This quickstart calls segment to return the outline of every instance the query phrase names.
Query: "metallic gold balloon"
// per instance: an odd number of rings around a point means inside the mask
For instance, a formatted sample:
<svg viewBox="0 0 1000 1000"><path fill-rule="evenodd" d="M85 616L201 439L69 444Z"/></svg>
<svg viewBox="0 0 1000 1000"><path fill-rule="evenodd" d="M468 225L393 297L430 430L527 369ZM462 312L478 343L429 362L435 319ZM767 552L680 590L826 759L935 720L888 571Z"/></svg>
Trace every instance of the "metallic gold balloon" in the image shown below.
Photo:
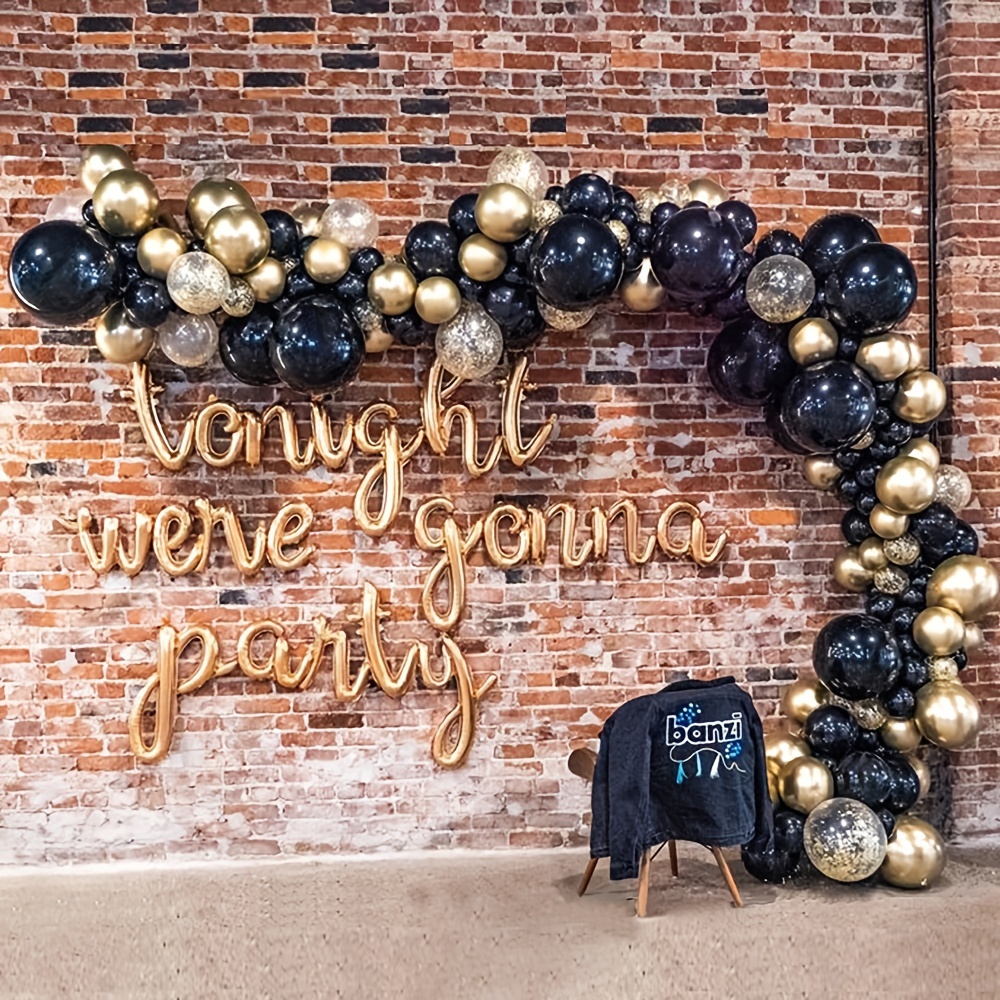
<svg viewBox="0 0 1000 1000"><path fill-rule="evenodd" d="M938 450L927 437L915 437L899 448L899 457L910 457L915 458L923 462L935 471L939 470L941 459Z"/></svg>
<svg viewBox="0 0 1000 1000"><path fill-rule="evenodd" d="M110 173L120 170L133 170L133 163L128 153L118 145L104 144L96 144L83 147L79 172L80 182L88 193L92 194L101 180Z"/></svg>
<svg viewBox="0 0 1000 1000"><path fill-rule="evenodd" d="M959 555L947 559L934 570L927 585L926 598L928 606L938 606L949 609L968 621L977 621L993 610L1000 595L1000 578L992 564L982 557L974 555Z"/></svg>
<svg viewBox="0 0 1000 1000"><path fill-rule="evenodd" d="M769 797L772 803L776 806L781 805L781 800L778 783L778 773L768 767L767 776L767 780Z"/></svg>
<svg viewBox="0 0 1000 1000"><path fill-rule="evenodd" d="M710 178L702 177L689 182L688 187L691 200L704 202L710 208L715 208L722 202L729 199L729 195L725 188Z"/></svg>
<svg viewBox="0 0 1000 1000"><path fill-rule="evenodd" d="M525 191L534 202L543 199L549 186L547 167L539 155L533 151L523 147L507 146L498 153L488 168L487 184L506 183Z"/></svg>
<svg viewBox="0 0 1000 1000"><path fill-rule="evenodd" d="M307 247L302 259L303 265L308 275L315 281L322 284L331 284L340 280L347 272L351 264L351 255L349 249L338 240L327 238L317 238Z"/></svg>
<svg viewBox="0 0 1000 1000"><path fill-rule="evenodd" d="M821 803L834 796L834 780L830 770L823 762L811 757L798 757L782 767L778 776L779 793L784 804L795 811L808 814Z"/></svg>
<svg viewBox="0 0 1000 1000"><path fill-rule="evenodd" d="M965 636L963 646L967 652L980 648L984 643L985 639L983 631L981 627L974 623L966 623L965 628Z"/></svg>
<svg viewBox="0 0 1000 1000"><path fill-rule="evenodd" d="M928 673L931 681L944 681L953 682L958 679L959 668L956 660L949 656L932 656L927 659ZM968 639L968 631L965 638ZM967 626L967 628L978 626Z"/></svg>
<svg viewBox="0 0 1000 1000"><path fill-rule="evenodd" d="M963 510L970 503L972 495L971 481L966 473L954 465L947 464L941 466L937 471L937 488L936 499L957 512Z"/></svg>
<svg viewBox="0 0 1000 1000"><path fill-rule="evenodd" d="M923 736L933 743L947 750L954 750L965 746L975 738L980 725L980 712L978 702L962 684L956 682L934 681L923 686L917 692L914 719Z"/></svg>
<svg viewBox="0 0 1000 1000"><path fill-rule="evenodd" d="M926 653L933 656L947 656L957 651L964 641L965 627L962 618L954 612L942 607L927 607L917 617L913 623L912 630L914 639L918 646Z"/></svg>
<svg viewBox="0 0 1000 1000"><path fill-rule="evenodd" d="M537 231L542 229L549 225L557 219L563 214L560 206L554 201L545 199L535 202L532 213L531 229Z"/></svg>
<svg viewBox="0 0 1000 1000"><path fill-rule="evenodd" d="M382 314L392 316L401 315L409 310L413 305L417 287L417 280L404 263L390 262L379 266L369 277L367 288L369 300Z"/></svg>
<svg viewBox="0 0 1000 1000"><path fill-rule="evenodd" d="M881 822L871 808L857 800L841 797L827 800L819 805L809 814L804 826L803 841L807 856L822 874L837 881L854 882L862 880L877 871L885 857L887 838Z"/></svg>
<svg viewBox="0 0 1000 1000"><path fill-rule="evenodd" d="M936 375L928 371L911 371L901 377L892 406L897 415L914 423L924 423L936 419L943 411L947 403L947 391L944 382Z"/></svg>
<svg viewBox="0 0 1000 1000"><path fill-rule="evenodd" d="M255 209L236 205L224 208L211 217L204 230L205 249L223 264L231 274L241 275L251 271L262 262L270 250L271 238L267 223Z"/></svg>
<svg viewBox="0 0 1000 1000"><path fill-rule="evenodd" d="M145 233L140 239L137 249L137 261L142 270L149 275L160 280L164 280L172 262L187 251L187 241L180 233L166 227L157 227Z"/></svg>
<svg viewBox="0 0 1000 1000"><path fill-rule="evenodd" d="M889 561L883 548L882 540L876 537L867 538L857 547L859 560L864 567L873 572L887 566Z"/></svg>
<svg viewBox="0 0 1000 1000"><path fill-rule="evenodd" d="M267 257L253 270L244 275L243 279L248 283L253 291L257 301L263 303L270 303L279 299L284 291L287 272L282 262L273 257Z"/></svg>
<svg viewBox="0 0 1000 1000"><path fill-rule="evenodd" d="M626 276L619 286L619 294L626 307L637 312L648 312L659 308L664 302L666 295L665 290L653 273L650 259L645 256L638 270Z"/></svg>
<svg viewBox="0 0 1000 1000"><path fill-rule="evenodd" d="M821 318L807 318L795 323L788 335L788 349L795 361L802 366L807 366L836 357L839 340L838 332L829 321Z"/></svg>
<svg viewBox="0 0 1000 1000"><path fill-rule="evenodd" d="M873 430L869 429L851 446L851 449L861 451L870 447L875 442L875 434Z"/></svg>
<svg viewBox="0 0 1000 1000"><path fill-rule="evenodd" d="M829 693L825 686L815 677L805 676L798 679L784 688L781 701L782 710L786 716L798 723L804 723L812 712L824 704Z"/></svg>
<svg viewBox="0 0 1000 1000"><path fill-rule="evenodd" d="M254 202L248 192L237 182L222 178L209 178L196 183L188 194L186 209L189 224L196 237L202 238L208 223L214 215L224 208L235 206L255 210Z"/></svg>
<svg viewBox="0 0 1000 1000"><path fill-rule="evenodd" d="M869 516L869 523L874 533L884 539L898 538L907 532L909 525L909 517L891 510L883 504L877 504Z"/></svg>
<svg viewBox="0 0 1000 1000"><path fill-rule="evenodd" d="M901 815L897 819L893 835L888 841L885 859L880 868L881 878L888 884L903 888L925 888L935 883L942 873L946 859L945 844L939 832L924 820L908 815Z"/></svg>
<svg viewBox="0 0 1000 1000"><path fill-rule="evenodd" d="M365 337L365 347L366 353L382 353L395 343L393 336L385 331L382 321L382 316L379 312L367 299L363 298L355 302L351 308L351 312Z"/></svg>
<svg viewBox="0 0 1000 1000"><path fill-rule="evenodd" d="M918 541L911 534L905 534L896 539L884 540L882 546L885 555L892 564L903 566L911 565L920 557L921 549Z"/></svg>
<svg viewBox="0 0 1000 1000"><path fill-rule="evenodd" d="M435 325L447 322L457 315L462 306L462 296L456 284L447 277L439 276L432 276L421 281L417 288L414 299L414 307L419 316L427 323Z"/></svg>
<svg viewBox="0 0 1000 1000"><path fill-rule="evenodd" d="M873 581L877 589L884 593L895 595L899 595L905 592L909 587L909 578L905 572L892 564L875 571Z"/></svg>
<svg viewBox="0 0 1000 1000"><path fill-rule="evenodd" d="M922 799L926 797L930 789L932 781L930 769L924 760L911 752L906 755L906 759L918 776L919 786L918 802Z"/></svg>
<svg viewBox="0 0 1000 1000"><path fill-rule="evenodd" d="M298 224L304 236L318 236L320 223L327 206L323 206L305 203L295 206L290 213Z"/></svg>
<svg viewBox="0 0 1000 1000"><path fill-rule="evenodd" d="M492 281L502 274L507 264L507 251L502 245L490 239L481 233L476 233L464 240L459 249L458 260L461 270L469 277L480 282Z"/></svg>
<svg viewBox="0 0 1000 1000"><path fill-rule="evenodd" d="M124 364L130 364L142 360L152 347L155 340L154 331L148 328L136 326L129 321L122 302L116 302L98 319L95 329L96 344L103 357L109 361Z"/></svg>
<svg viewBox="0 0 1000 1000"><path fill-rule="evenodd" d="M203 315L213 312L221 307L230 289L230 277L223 264L211 255L197 250L179 256L170 267L166 279L167 289L173 301L183 310L194 315Z"/></svg>
<svg viewBox="0 0 1000 1000"><path fill-rule="evenodd" d="M807 742L786 732L776 732L765 737L765 752L768 769L778 773L784 765L797 758L811 756L811 750Z"/></svg>
<svg viewBox="0 0 1000 1000"><path fill-rule="evenodd" d="M913 719L889 717L879 729L882 741L889 747L901 753L909 753L918 747L922 739L920 732Z"/></svg>
<svg viewBox="0 0 1000 1000"><path fill-rule="evenodd" d="M480 229L488 238L505 243L514 242L529 231L531 226L533 203L531 197L523 190L510 184L499 183L487 185L479 194L475 208L476 222Z"/></svg>
<svg viewBox="0 0 1000 1000"><path fill-rule="evenodd" d="M934 471L922 461L909 457L897 457L887 461L878 474L875 486L875 491L879 501L891 510L901 514L915 514L927 508L934 500L936 492L936 483Z"/></svg>
<svg viewBox="0 0 1000 1000"><path fill-rule="evenodd" d="M134 170L122 169L107 174L98 184L93 193L93 207L98 222L103 230L113 236L122 237L137 235L146 231L155 223L159 207L159 199L155 186L147 176Z"/></svg>
<svg viewBox="0 0 1000 1000"><path fill-rule="evenodd" d="M855 357L855 363L876 381L892 381L900 377L910 368L911 355L910 338L894 333L887 333L862 340Z"/></svg>
<svg viewBox="0 0 1000 1000"><path fill-rule="evenodd" d="M831 490L835 485L841 474L841 470L829 456L817 456L807 456L803 461L803 474L806 480L813 486L821 490Z"/></svg>
<svg viewBox="0 0 1000 1000"><path fill-rule="evenodd" d="M859 593L865 591L872 582L873 578L873 571L865 567L860 560L857 546L847 546L840 550L835 557L833 563L833 576L838 584L848 590Z"/></svg>

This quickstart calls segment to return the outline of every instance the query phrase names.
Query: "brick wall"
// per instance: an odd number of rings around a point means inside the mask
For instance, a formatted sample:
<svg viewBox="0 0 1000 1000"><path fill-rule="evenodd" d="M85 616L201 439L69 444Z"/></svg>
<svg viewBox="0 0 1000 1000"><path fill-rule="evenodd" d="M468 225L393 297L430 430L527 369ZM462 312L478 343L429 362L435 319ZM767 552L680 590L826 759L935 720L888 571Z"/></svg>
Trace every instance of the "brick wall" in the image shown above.
<svg viewBox="0 0 1000 1000"><path fill-rule="evenodd" d="M637 316L608 311L583 332L550 334L534 353L531 417L559 413L560 435L528 472L502 468L471 481L455 459L416 458L408 471L409 504L395 530L375 541L351 527L350 502L366 461L339 472L295 475L272 453L261 471L212 472L197 462L170 476L150 460L122 392L126 372L103 363L87 333L31 328L5 288L0 427L3 445L0 838L3 860L295 853L423 846L531 846L581 842L588 792L564 767L569 749L593 738L613 706L692 669L700 676L733 672L751 685L762 715L774 717L780 684L808 665L813 635L831 613L859 605L828 577L842 508L803 485L796 461L770 443L757 416L713 398L702 368L714 326L687 317ZM607 0L601 7L525 0L440 6L391 0L254 2L252 11L202 12L198 0L148 0L148 5L76 0L61 12L0 12L2 251L71 183L79 140L126 143L176 208L193 180L221 171L240 178L264 207L351 194L377 205L389 249L415 218L442 217L451 198L482 183L495 148L512 141L537 148L558 180L590 168L635 189L672 175L714 175L755 206L765 228L780 223L799 231L829 209L862 210L913 257L923 278L926 265L922 5L906 1ZM386 630L392 639L433 638L418 614L420 577L432 559L412 544L412 509L421 498L441 491L476 516L500 496L594 504L633 494L650 516L676 494L702 504L708 524L733 536L722 563L707 570L661 560L633 569L617 553L601 568L475 569L459 639L478 677L494 670L501 680L482 708L478 739L463 770L442 773L430 761L429 734L451 701L428 691L394 702L375 692L349 708L333 703L327 674L305 693L229 677L185 699L171 755L155 767L134 764L124 725L135 690L150 671L159 623L215 622L230 651L242 624L271 614L304 639L317 612L343 623L367 577L380 587L396 617ZM942 31L961 20L941 108L949 158L942 193L975 190L978 214L946 207L945 355L956 389L953 454L975 473L981 525L997 521L991 368L1000 349L990 293L988 189L1000 183L979 140L996 113L986 81L994 35L972 20L984 4L945 4ZM122 516L198 495L235 503L248 523L299 496L315 507L318 556L299 573L242 579L220 551L205 574L173 580L151 568L135 578L96 578L55 518L87 503L95 514ZM977 748L957 757L956 812L962 833L996 829L997 728L990 719ZM417 382L429 359L401 348L372 363L331 408L336 416L383 396L416 423ZM172 420L212 393L261 403L275 396L236 386L221 368L195 383L160 359L154 364ZM475 385L464 390L489 428L499 416L495 392ZM906 328L923 336L928 305L922 297ZM976 666L977 691L988 698L997 671Z"/></svg>

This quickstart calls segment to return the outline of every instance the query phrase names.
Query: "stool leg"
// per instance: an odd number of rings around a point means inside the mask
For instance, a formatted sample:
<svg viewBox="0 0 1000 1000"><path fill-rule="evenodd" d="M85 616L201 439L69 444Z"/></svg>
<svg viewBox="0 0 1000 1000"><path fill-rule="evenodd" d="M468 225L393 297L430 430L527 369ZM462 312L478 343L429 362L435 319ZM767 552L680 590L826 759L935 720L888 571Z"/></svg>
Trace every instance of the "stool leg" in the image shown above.
<svg viewBox="0 0 1000 1000"><path fill-rule="evenodd" d="M638 890L636 904L636 915L641 918L646 916L649 891L650 867L650 853L647 849L643 854L640 863Z"/></svg>
<svg viewBox="0 0 1000 1000"><path fill-rule="evenodd" d="M578 889L578 895L581 896L585 893L596 868L598 860L597 858L589 858L586 868Z"/></svg>
<svg viewBox="0 0 1000 1000"><path fill-rule="evenodd" d="M740 909L743 905L739 891L726 860L720 848L712 846L711 850L722 873L732 896L734 905Z"/></svg>
<svg viewBox="0 0 1000 1000"><path fill-rule="evenodd" d="M679 873L678 866L676 842L672 840L668 844L668 850L671 873L674 878L677 878Z"/></svg>

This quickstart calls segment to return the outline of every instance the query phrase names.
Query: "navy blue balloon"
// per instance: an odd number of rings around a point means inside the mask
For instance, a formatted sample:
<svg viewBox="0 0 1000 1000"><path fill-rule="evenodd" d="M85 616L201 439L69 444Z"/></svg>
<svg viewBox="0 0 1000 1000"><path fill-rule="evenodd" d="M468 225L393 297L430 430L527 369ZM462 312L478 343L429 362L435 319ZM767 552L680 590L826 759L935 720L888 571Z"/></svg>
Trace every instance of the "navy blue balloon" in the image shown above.
<svg viewBox="0 0 1000 1000"><path fill-rule="evenodd" d="M833 693L850 700L862 700L876 697L894 685L902 669L901 655L895 640L882 622L873 617L857 614L849 614L836 617L826 624L815 640L813 650L813 664L817 676Z"/></svg>
<svg viewBox="0 0 1000 1000"><path fill-rule="evenodd" d="M562 193L562 207L565 213L580 213L603 221L608 219L614 206L614 192L611 185L597 174L583 174L575 177L566 184Z"/></svg>
<svg viewBox="0 0 1000 1000"><path fill-rule="evenodd" d="M781 420L783 425L791 437L810 452L827 453L852 445L866 433L872 422L877 406L875 389L867 375L855 365L846 361L834 360L819 363L801 371L789 382L782 398Z"/></svg>
<svg viewBox="0 0 1000 1000"><path fill-rule="evenodd" d="M853 213L830 213L811 225L802 239L802 258L813 271L817 278L821 279L830 273L838 263L848 252L866 244L879 243L881 239L876 227L866 219Z"/></svg>
<svg viewBox="0 0 1000 1000"><path fill-rule="evenodd" d="M804 723L804 735L815 753L837 761L853 750L860 734L860 727L851 714L839 706L823 705L813 710Z"/></svg>
<svg viewBox="0 0 1000 1000"><path fill-rule="evenodd" d="M802 243L796 235L784 229L775 229L766 234L758 243L754 252L754 258L757 263L769 257L780 254L797 257L801 257L803 250Z"/></svg>
<svg viewBox="0 0 1000 1000"><path fill-rule="evenodd" d="M434 276L456 277L459 271L458 258L459 241L457 235L444 223L433 221L422 221L412 227L406 237L404 244L404 254L410 269L418 279Z"/></svg>
<svg viewBox="0 0 1000 1000"><path fill-rule="evenodd" d="M623 273L623 255L618 239L609 227L599 220L580 214L565 214L539 233L532 247L529 265L530 277L539 296L548 304L558 309L578 310L599 304L615 291Z"/></svg>
<svg viewBox="0 0 1000 1000"><path fill-rule="evenodd" d="M909 532L924 546L933 549L939 549L946 545L954 536L958 521L957 516L953 510L943 503L935 502L920 512L910 516Z"/></svg>
<svg viewBox="0 0 1000 1000"><path fill-rule="evenodd" d="M37 318L52 324L75 324L96 317L108 307L115 296L118 265L116 254L96 231L68 221L48 221L34 227L19 238L11 253L8 269L9 284L20 303Z"/></svg>
<svg viewBox="0 0 1000 1000"><path fill-rule="evenodd" d="M475 218L475 208L478 198L478 193L467 193L456 199L449 208L448 217L448 225L461 241L477 232L478 228Z"/></svg>
<svg viewBox="0 0 1000 1000"><path fill-rule="evenodd" d="M293 389L316 394L328 391L351 379L360 368L365 351L363 334L353 318L338 299L328 295L303 298L286 310L275 323L270 335L269 348L271 362L278 377Z"/></svg>
<svg viewBox="0 0 1000 1000"><path fill-rule="evenodd" d="M850 754L842 760L834 771L834 782L837 796L855 799L864 803L875 811L884 805L892 790L892 775L884 760L875 754L867 751L858 751Z"/></svg>
<svg viewBox="0 0 1000 1000"><path fill-rule="evenodd" d="M743 202L735 199L722 202L715 209L721 216L732 224L740 234L743 246L749 245L753 240L757 231L757 218L751 207Z"/></svg>
<svg viewBox="0 0 1000 1000"><path fill-rule="evenodd" d="M277 383L279 379L270 359L270 338L279 316L278 310L270 305L257 304L249 314L243 317L230 317L221 326L219 332L219 352L225 367L239 380L247 384L260 386Z"/></svg>
<svg viewBox="0 0 1000 1000"><path fill-rule="evenodd" d="M916 804L920 793L920 784L918 775L910 763L904 757L888 756L883 760L890 774L890 790L884 801L884 806L896 814L904 812Z"/></svg>
<svg viewBox="0 0 1000 1000"><path fill-rule="evenodd" d="M742 406L761 406L771 394L780 390L793 375L797 367L787 349L787 333L785 328L769 324L755 316L748 316L728 325L716 336L708 352L707 369L710 380L717 393L728 402Z"/></svg>
<svg viewBox="0 0 1000 1000"><path fill-rule="evenodd" d="M278 209L270 209L260 213L268 228L271 240L270 255L277 258L291 257L297 252L300 235L299 227L294 218L288 213Z"/></svg>
<svg viewBox="0 0 1000 1000"><path fill-rule="evenodd" d="M914 715L915 703L915 697L912 691L902 683L882 695L882 704L888 714L894 718L910 718Z"/></svg>
<svg viewBox="0 0 1000 1000"><path fill-rule="evenodd" d="M825 303L833 322L847 331L866 337L886 332L904 319L915 301L917 292L917 277L909 258L899 249L888 244L874 243L858 247L844 255L827 279L824 287Z"/></svg>
<svg viewBox="0 0 1000 1000"><path fill-rule="evenodd" d="M726 293L741 274L743 240L736 227L717 212L704 207L687 207L668 220L655 234L650 253L652 269L671 300L681 305L705 302Z"/></svg>
<svg viewBox="0 0 1000 1000"><path fill-rule="evenodd" d="M170 314L173 304L165 284L152 278L142 278L130 283L125 290L123 297L123 305L131 321L139 326L155 328L165 321Z"/></svg>
<svg viewBox="0 0 1000 1000"><path fill-rule="evenodd" d="M518 350L526 348L537 341L545 331L545 323L538 310L534 291L528 287L511 285L501 282L494 282L487 286L479 299L486 312L499 324L504 340L504 345L509 349Z"/></svg>

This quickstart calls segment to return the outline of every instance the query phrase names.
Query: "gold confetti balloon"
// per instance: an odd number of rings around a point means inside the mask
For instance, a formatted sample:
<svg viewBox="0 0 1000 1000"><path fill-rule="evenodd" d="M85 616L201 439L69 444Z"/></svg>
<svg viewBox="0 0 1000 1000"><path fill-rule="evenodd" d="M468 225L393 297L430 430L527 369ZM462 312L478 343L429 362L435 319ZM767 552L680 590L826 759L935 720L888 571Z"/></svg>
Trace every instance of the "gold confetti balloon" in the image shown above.
<svg viewBox="0 0 1000 1000"><path fill-rule="evenodd" d="M218 343L218 330L209 316L188 314L181 312L174 312L157 330L157 342L160 349L171 361L183 367L198 367L207 363L215 354Z"/></svg>
<svg viewBox="0 0 1000 1000"><path fill-rule="evenodd" d="M220 308L230 290L230 277L224 265L211 255L200 251L184 253L174 261L167 274L166 285L171 298L180 308L191 314L200 315L210 313Z"/></svg>
<svg viewBox="0 0 1000 1000"><path fill-rule="evenodd" d="M792 760L781 768L778 777L778 788L781 799L788 808L807 814L834 795L834 778L827 765L813 757L804 756Z"/></svg>
<svg viewBox="0 0 1000 1000"><path fill-rule="evenodd" d="M596 307L590 307L580 310L562 310L551 306L539 298L537 304L540 313L547 326L557 331L570 331L580 329L592 320L596 312Z"/></svg>
<svg viewBox="0 0 1000 1000"><path fill-rule="evenodd" d="M187 252L187 241L181 233L167 227L157 227L146 232L139 241L137 248L137 261L141 269L147 274L162 281L165 279L171 265L178 257Z"/></svg>
<svg viewBox="0 0 1000 1000"><path fill-rule="evenodd" d="M939 878L944 868L946 860L945 844L939 832L924 820L908 815L901 815L897 819L893 835L888 841L885 858L880 869L880 877L890 885L902 888L925 888L934 884Z"/></svg>
<svg viewBox="0 0 1000 1000"><path fill-rule="evenodd" d="M826 687L815 677L803 676L785 687L782 693L781 705L783 713L788 717L798 723L804 723L810 714L825 703L828 693Z"/></svg>
<svg viewBox="0 0 1000 1000"><path fill-rule="evenodd" d="M96 144L83 147L81 155L79 174L80 182L88 193L92 194L100 182L107 175L118 170L133 170L133 161L126 151L117 145L105 144Z"/></svg>
<svg viewBox="0 0 1000 1000"><path fill-rule="evenodd" d="M909 578L904 571L893 565L888 565L875 571L873 581L876 588L882 592L892 595L898 595L904 593L909 587Z"/></svg>
<svg viewBox="0 0 1000 1000"><path fill-rule="evenodd" d="M325 238L337 240L351 250L373 245L378 235L379 229L378 216L367 202L356 198L343 198L333 201L324 211L318 226L318 235Z"/></svg>
<svg viewBox="0 0 1000 1000"><path fill-rule="evenodd" d="M487 183L492 185L500 183L514 186L525 192L533 201L537 202L543 199L549 186L548 169L539 155L531 150L521 147L507 146L498 153L488 168Z"/></svg>
<svg viewBox="0 0 1000 1000"><path fill-rule="evenodd" d="M660 189L652 188L648 188L641 191L636 195L635 210L640 221L648 223L651 221L651 214L654 208L665 200Z"/></svg>
<svg viewBox="0 0 1000 1000"><path fill-rule="evenodd" d="M922 735L931 742L947 750L956 750L970 743L977 735L980 723L980 709L977 701L964 686L956 682L933 681L917 690L914 720Z"/></svg>
<svg viewBox="0 0 1000 1000"><path fill-rule="evenodd" d="M779 324L796 320L806 312L815 297L815 280L811 270L803 261L789 255L777 254L764 259L753 267L747 279L745 295L747 303L756 315L770 323Z"/></svg>
<svg viewBox="0 0 1000 1000"><path fill-rule="evenodd" d="M957 512L966 508L971 501L972 493L972 487L970 478L964 471L953 465L946 464L939 467L936 475L937 485L936 500L946 505Z"/></svg>
<svg viewBox="0 0 1000 1000"><path fill-rule="evenodd" d="M129 320L122 302L116 302L98 319L95 329L96 346L106 360L118 363L129 364L142 360L149 352L155 341L155 332L148 328L134 325Z"/></svg>
<svg viewBox="0 0 1000 1000"><path fill-rule="evenodd" d="M866 699L851 704L850 711L852 716L863 730L873 731L879 729L888 720L888 715L878 699Z"/></svg>
<svg viewBox="0 0 1000 1000"><path fill-rule="evenodd" d="M544 199L535 202L532 211L531 229L535 231L543 229L559 218L563 214L560 206L555 201Z"/></svg>
<svg viewBox="0 0 1000 1000"><path fill-rule="evenodd" d="M442 367L453 375L468 379L479 378L488 374L499 364L503 351L503 337L499 326L478 303L464 303L460 311L454 318L438 327L435 342L435 350Z"/></svg>
<svg viewBox="0 0 1000 1000"><path fill-rule="evenodd" d="M958 555L945 560L934 570L927 584L926 597L927 604L949 609L969 622L976 622L994 609L1000 596L1000 578L990 561L976 555Z"/></svg>
<svg viewBox="0 0 1000 1000"><path fill-rule="evenodd" d="M381 313L366 299L361 299L352 304L351 311L365 338L365 347L366 353L381 353L391 347L395 341L391 334L387 333L383 326Z"/></svg>
<svg viewBox="0 0 1000 1000"><path fill-rule="evenodd" d="M222 308L228 316L240 317L248 315L253 309L256 303L256 298L252 289L248 283L241 278L233 276L230 280L229 290L222 303Z"/></svg>
<svg viewBox="0 0 1000 1000"><path fill-rule="evenodd" d="M239 206L255 211L254 202L248 192L237 182L223 178L209 178L197 182L189 193L186 205L186 213L191 230L197 238L202 238L209 221L222 209L233 206Z"/></svg>
<svg viewBox="0 0 1000 1000"><path fill-rule="evenodd" d="M865 879L878 870L886 855L887 839L883 825L871 808L857 800L845 798L831 798L820 804L810 812L805 822L803 840L805 851L811 862L821 873L834 880L845 882L856 882Z"/></svg>
<svg viewBox="0 0 1000 1000"><path fill-rule="evenodd" d="M881 546L887 559L894 564L902 566L913 564L920 556L920 546L916 539L911 534L905 534L897 538L884 540Z"/></svg>
<svg viewBox="0 0 1000 1000"><path fill-rule="evenodd" d="M99 182L92 195L94 212L99 224L104 231L115 237L127 237L142 234L154 225L159 208L159 198L154 184L146 175L132 169L123 169L110 172Z"/></svg>
<svg viewBox="0 0 1000 1000"><path fill-rule="evenodd" d="M957 661L952 656L930 656L927 662L929 676L931 681L957 681L959 672Z"/></svg>

